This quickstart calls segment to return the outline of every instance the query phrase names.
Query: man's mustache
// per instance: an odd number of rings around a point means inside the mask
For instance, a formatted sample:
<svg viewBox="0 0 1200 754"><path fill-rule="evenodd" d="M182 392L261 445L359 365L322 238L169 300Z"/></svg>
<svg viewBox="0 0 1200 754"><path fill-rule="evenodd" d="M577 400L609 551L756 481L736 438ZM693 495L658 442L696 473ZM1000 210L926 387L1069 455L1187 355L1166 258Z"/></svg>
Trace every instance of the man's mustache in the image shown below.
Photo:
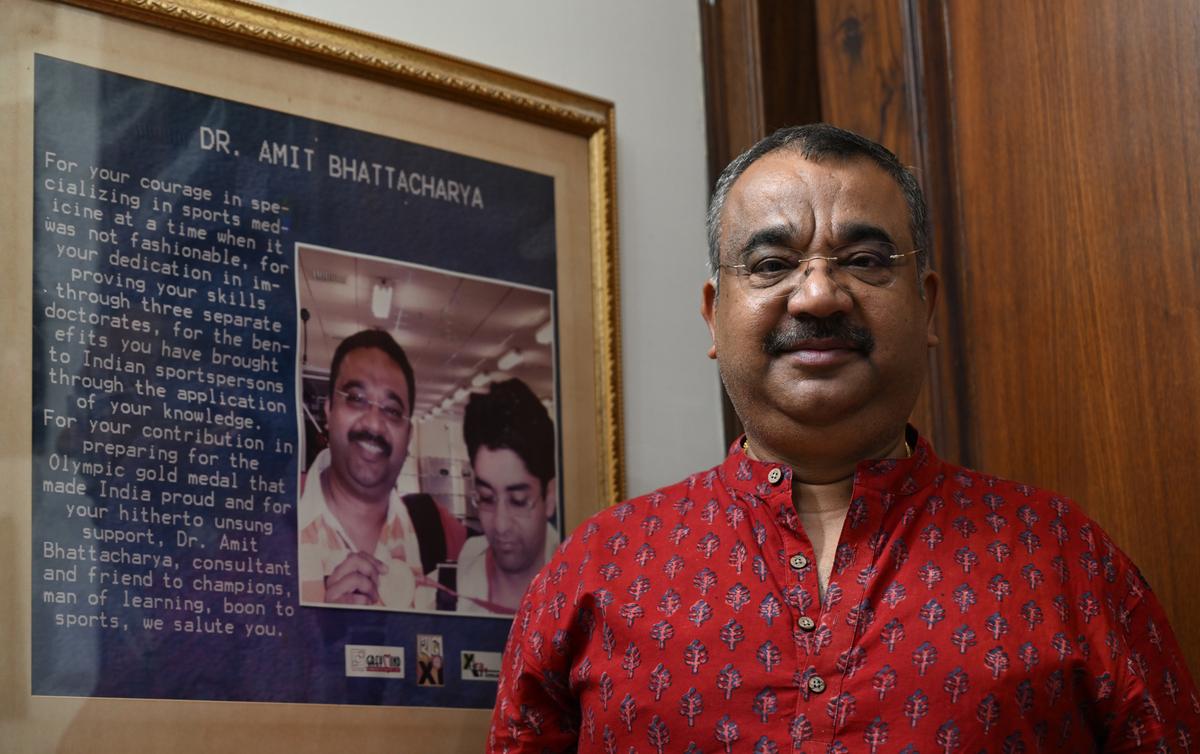
<svg viewBox="0 0 1200 754"><path fill-rule="evenodd" d="M351 430L347 436L348 440L353 443L361 441L370 442L378 445L385 451L385 455L390 456L393 450L392 444L384 437L365 430Z"/></svg>
<svg viewBox="0 0 1200 754"><path fill-rule="evenodd" d="M844 341L866 354L870 354L875 346L873 336L866 328L856 326L850 323L844 314L836 314L829 317L819 318L808 315L802 315L774 328L764 337L762 345L764 353L770 356L776 356L796 350L804 341L830 339Z"/></svg>

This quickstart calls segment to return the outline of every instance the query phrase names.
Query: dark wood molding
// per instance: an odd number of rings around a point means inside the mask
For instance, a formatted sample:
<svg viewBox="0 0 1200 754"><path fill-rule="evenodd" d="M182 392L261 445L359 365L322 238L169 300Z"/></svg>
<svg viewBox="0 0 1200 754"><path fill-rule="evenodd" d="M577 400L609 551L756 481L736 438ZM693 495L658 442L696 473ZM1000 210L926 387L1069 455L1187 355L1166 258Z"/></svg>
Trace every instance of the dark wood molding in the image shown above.
<svg viewBox="0 0 1200 754"><path fill-rule="evenodd" d="M942 280L936 322L940 343L930 356L931 432L944 458L969 466L977 456L963 427L969 425L968 389L963 361L967 324L963 319L962 297L967 290L963 260L966 247L963 238L955 145L953 104L949 89L952 76L943 0L904 0L901 21L905 45L905 66L915 164L928 204L932 233L931 263Z"/></svg>
<svg viewBox="0 0 1200 754"><path fill-rule="evenodd" d="M822 120L818 68L815 0L699 0L705 85L710 186L733 158L768 134L781 127ZM722 389L725 444L731 444L744 429Z"/></svg>
<svg viewBox="0 0 1200 754"><path fill-rule="evenodd" d="M758 2L754 0L699 0L704 65L709 156L709 175L711 183L730 160L762 135L761 61L758 40Z"/></svg>

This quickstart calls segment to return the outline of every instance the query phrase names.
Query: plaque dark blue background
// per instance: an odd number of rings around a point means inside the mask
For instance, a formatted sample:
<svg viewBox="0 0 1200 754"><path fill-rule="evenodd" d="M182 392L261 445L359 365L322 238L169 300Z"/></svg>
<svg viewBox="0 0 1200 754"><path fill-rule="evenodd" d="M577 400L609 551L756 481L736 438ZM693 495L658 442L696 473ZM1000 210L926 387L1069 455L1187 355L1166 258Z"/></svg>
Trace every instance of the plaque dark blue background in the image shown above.
<svg viewBox="0 0 1200 754"><path fill-rule="evenodd" d="M56 243L64 240L44 227L56 193L45 188L44 179L62 175L43 166L46 151L93 166L119 168L134 175L212 188L217 198L207 206L218 208L223 191L236 192L247 204L237 210L248 220L250 197L287 204L280 260L295 269L294 242L303 242L555 290L553 179L461 155L122 76L45 56L35 57L33 524L32 686L34 694L186 699L388 704L445 707L491 707L495 683L462 681L457 662L460 651L501 651L510 623L498 619L300 607L293 569L288 603L295 617L267 617L283 638L254 638L144 631L139 611L112 605L72 607L78 612L116 616L128 623L128 630L55 626L56 606L41 603L43 569L70 563L43 557L44 542L79 545L81 520L65 518L67 503L106 504L97 498L96 479L88 480L88 496L43 492L43 480L63 478L48 469L50 453L78 455L82 434L42 424L43 408L80 417L105 415L101 409L81 413L75 402L89 393L49 382L47 356L57 331L70 324L45 316L46 305L61 301L52 290L75 266L144 278L150 287L164 276L114 269L103 256L87 265L56 258ZM326 159L333 154L479 187L483 209L328 176ZM286 414L243 411L260 425L253 434L268 440L268 450L257 455L264 479L285 479L287 490L275 499L296 501L296 459L270 451L276 439L298 447L293 348L278 375L260 375L282 380ZM343 646L347 643L405 647L407 670L404 680L346 678ZM444 688L417 687L416 634L442 634L447 655ZM267 297L270 318L283 324L280 342L296 344L297 318L293 275L276 279L287 284ZM261 541L260 559L296 563L295 517L275 518L276 530ZM258 161L263 140L314 150L311 172ZM200 148L201 127L228 132L234 155ZM124 189L141 195L142 207L133 212L135 229L152 215L151 194L133 184ZM217 534L211 525L192 533L215 555ZM166 334L175 319L132 312ZM99 531L122 528L112 515L86 523ZM126 545L130 551L171 553L171 540L163 546ZM197 573L188 559L174 574L189 582ZM259 234L259 253L244 253L254 271L267 236ZM156 584L148 594L189 597ZM110 215L124 207L84 199ZM235 306L207 306L211 310L258 314ZM186 458L188 443L161 442L161 448L175 447ZM142 484L156 496L168 483ZM68 370L82 374L77 358ZM238 488L249 494L245 475ZM82 562L80 580L92 564ZM180 461L179 471L197 470ZM237 232L254 236L246 224Z"/></svg>

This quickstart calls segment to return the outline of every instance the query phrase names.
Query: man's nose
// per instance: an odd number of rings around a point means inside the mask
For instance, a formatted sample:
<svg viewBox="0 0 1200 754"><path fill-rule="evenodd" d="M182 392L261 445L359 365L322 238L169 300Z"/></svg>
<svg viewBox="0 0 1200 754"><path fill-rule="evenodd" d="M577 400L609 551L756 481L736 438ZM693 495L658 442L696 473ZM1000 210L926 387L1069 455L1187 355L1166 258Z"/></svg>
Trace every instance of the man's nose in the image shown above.
<svg viewBox="0 0 1200 754"><path fill-rule="evenodd" d="M838 313L849 313L853 308L854 303L850 294L840 283L837 269L829 259L811 259L802 263L793 273L792 287L787 295L788 311L793 317L805 314L819 318L824 318Z"/></svg>
<svg viewBox="0 0 1200 754"><path fill-rule="evenodd" d="M360 415L358 422L360 426L381 435L385 434L388 427L388 424L380 407L374 404L369 404Z"/></svg>
<svg viewBox="0 0 1200 754"><path fill-rule="evenodd" d="M512 512L507 502L500 498L496 503L494 517L494 527L499 532L508 532L513 519Z"/></svg>

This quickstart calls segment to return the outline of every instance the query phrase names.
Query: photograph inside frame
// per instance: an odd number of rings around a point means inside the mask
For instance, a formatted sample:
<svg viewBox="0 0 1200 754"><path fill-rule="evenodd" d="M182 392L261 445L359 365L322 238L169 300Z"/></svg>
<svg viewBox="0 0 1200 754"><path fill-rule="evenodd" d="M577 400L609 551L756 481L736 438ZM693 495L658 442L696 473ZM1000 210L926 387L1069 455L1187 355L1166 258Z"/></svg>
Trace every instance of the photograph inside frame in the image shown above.
<svg viewBox="0 0 1200 754"><path fill-rule="evenodd" d="M553 297L549 291L383 259L300 245L297 256L297 287L300 310L301 460L298 536L302 604L402 611L444 611L511 617L522 593L559 543L562 518L558 504Z"/></svg>

